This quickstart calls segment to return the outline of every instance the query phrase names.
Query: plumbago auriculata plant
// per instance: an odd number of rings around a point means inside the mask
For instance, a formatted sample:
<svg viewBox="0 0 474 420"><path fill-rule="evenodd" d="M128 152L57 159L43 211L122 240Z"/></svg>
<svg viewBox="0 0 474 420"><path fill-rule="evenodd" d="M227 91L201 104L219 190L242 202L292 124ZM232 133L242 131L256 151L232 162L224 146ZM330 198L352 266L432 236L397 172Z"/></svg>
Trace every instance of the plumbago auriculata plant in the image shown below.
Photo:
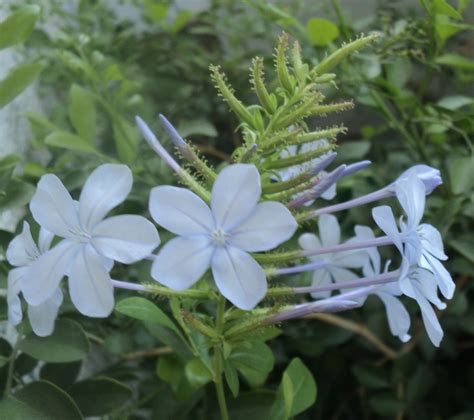
<svg viewBox="0 0 474 420"><path fill-rule="evenodd" d="M302 61L298 44L289 49L287 36L283 34L275 53L275 90L270 92L264 80L263 60L255 58L251 70L251 81L259 103L248 107L237 99L219 67L211 66L211 73L219 93L240 121L242 144L232 155L233 162L217 173L162 115L160 120L186 166L180 165L162 145L142 119L136 118L138 128L151 147L177 175L183 187L158 185L149 192L149 210L154 223L139 215L106 215L125 200L132 187L132 173L126 165L104 164L95 169L86 181L78 200L74 200L57 177L52 174L42 176L30 205L32 216L41 227L37 246L25 221L22 233L9 244L7 259L14 267L8 277L9 321L17 326L22 320L21 293L27 303L31 328L40 336L50 335L64 295L62 279L68 277L68 296L81 314L91 317L108 317L114 309L114 288L128 289L143 294L167 297L176 323L161 312L161 322L183 342L189 355L183 362L199 368L201 376L215 384L222 418L228 418L224 382L235 396L239 391L239 373L252 385L262 384L271 369L273 356L264 342L278 334L278 323L317 312L338 312L360 307L369 295L377 295L385 304L390 331L402 341L409 341L410 317L400 298L402 294L418 303L428 336L435 346L439 346L443 333L432 305L442 310L446 305L438 298L438 289L447 300L453 296L454 283L440 261L446 259L440 234L433 226L421 223L426 195L442 182L438 170L424 165L409 168L385 188L346 202L326 205L324 200L334 198L338 180L368 167L369 161L329 168L336 157L335 136L346 129L342 126L311 130L305 122L310 118L351 108L352 102L326 103L323 91L336 77L328 72L350 54L374 40L375 35L360 38L343 46L312 68ZM391 197L399 201L404 213L397 225L391 207L385 205L372 208L374 222L384 235L376 237L369 226L354 226L354 237L342 243L337 214L342 211ZM151 259L151 276L156 283L138 284L109 276L114 263L131 264L144 259ZM270 364L263 378L240 362L236 353L263 352ZM382 262L377 247L395 246L401 254L401 265L392 271ZM132 297L118 303L117 311L133 316L152 303L142 298ZM313 284L287 285L293 273L313 272ZM285 403L287 417L306 407L287 409L293 390L285 384L279 397ZM174 234L173 238L161 246L156 225ZM298 233L298 245L284 245Z"/></svg>

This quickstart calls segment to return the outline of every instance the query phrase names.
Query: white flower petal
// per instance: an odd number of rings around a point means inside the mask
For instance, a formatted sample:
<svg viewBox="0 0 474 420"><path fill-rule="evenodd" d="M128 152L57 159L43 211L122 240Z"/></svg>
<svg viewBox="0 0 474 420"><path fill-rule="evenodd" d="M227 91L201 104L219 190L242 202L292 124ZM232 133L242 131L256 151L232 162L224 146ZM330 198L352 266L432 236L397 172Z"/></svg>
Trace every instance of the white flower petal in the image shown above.
<svg viewBox="0 0 474 420"><path fill-rule="evenodd" d="M415 271L414 288L418 290L424 297L438 308L442 310L446 308L446 304L439 299L438 292L438 284L437 280L433 274L429 271L418 267Z"/></svg>
<svg viewBox="0 0 474 420"><path fill-rule="evenodd" d="M230 234L230 245L251 252L267 251L276 247L292 237L298 226L294 218L288 209L282 204L277 202L269 201L258 204L250 216L235 228Z"/></svg>
<svg viewBox="0 0 474 420"><path fill-rule="evenodd" d="M304 233L299 237L298 242L302 249L305 250L316 250L322 247L319 239L316 235L309 233Z"/></svg>
<svg viewBox="0 0 474 420"><path fill-rule="evenodd" d="M196 282L206 271L209 267L214 248L211 243L209 237L202 235L198 235L190 237L177 237L166 243L161 249L152 265L151 275L154 279L172 289L177 290L183 290L188 288Z"/></svg>
<svg viewBox="0 0 474 420"><path fill-rule="evenodd" d="M97 253L91 245L82 245L74 260L69 278L69 289L71 300L78 310L84 315L92 317L106 317L112 312L114 305L114 301L113 286L109 275L102 262L101 256Z"/></svg>
<svg viewBox="0 0 474 420"><path fill-rule="evenodd" d="M401 253L403 254L403 245L401 240L400 235L392 210L389 206L383 206L372 208L372 215L376 223L379 227L392 241Z"/></svg>
<svg viewBox="0 0 474 420"><path fill-rule="evenodd" d="M206 233L212 230L215 225L211 211L205 202L195 194L187 189L169 186L156 187L151 190L149 202L149 210L152 217L159 225L172 232L178 235L189 235Z"/></svg>
<svg viewBox="0 0 474 420"><path fill-rule="evenodd" d="M42 255L44 253L51 248L51 244L54 238L54 234L46 229L44 228L40 228L38 243L39 250Z"/></svg>
<svg viewBox="0 0 474 420"><path fill-rule="evenodd" d="M329 270L324 269L314 271L312 278L312 286L317 287L327 286L332 284L332 279ZM330 296L332 292L330 291L324 291L322 292L317 292L311 293L312 297L317 299L321 298L322 299L326 298Z"/></svg>
<svg viewBox="0 0 474 420"><path fill-rule="evenodd" d="M13 325L18 325L22 321L23 317L21 301L19 297L19 294L21 290L22 280L27 274L29 270L29 267L19 267L21 268L16 268L9 271L8 276L7 302L8 306L8 321Z"/></svg>
<svg viewBox="0 0 474 420"><path fill-rule="evenodd" d="M367 269L371 272L370 276L371 275L381 274L381 258L377 247L370 247L363 250L368 254L370 261L371 267ZM357 241L365 241L370 240L376 238L371 228L366 226L356 225L354 229L357 236L346 242L353 243ZM364 273L367 277L369 274Z"/></svg>
<svg viewBox="0 0 474 420"><path fill-rule="evenodd" d="M431 305L421 292L419 292L415 287L416 294L415 298L421 310L422 317L426 331L432 343L437 347L439 346L444 334L442 328L436 315Z"/></svg>
<svg viewBox="0 0 474 420"><path fill-rule="evenodd" d="M30 209L34 219L40 225L56 235L67 238L72 236L71 232L78 231L80 226L77 211L71 196L57 176L50 174L46 174L41 177L36 191L30 203Z"/></svg>
<svg viewBox="0 0 474 420"><path fill-rule="evenodd" d="M375 293L382 301L385 307L390 330L393 335L398 337L403 342L407 342L411 338L408 332L411 322L409 314L405 307L398 298L382 291L379 291Z"/></svg>
<svg viewBox="0 0 474 420"><path fill-rule="evenodd" d="M216 249L212 259L212 272L217 287L224 297L225 297L237 307L244 310L249 310L254 308L265 296L267 289L267 284L264 272L258 263L248 254L234 247L220 247Z"/></svg>
<svg viewBox="0 0 474 420"><path fill-rule="evenodd" d="M367 252L367 248L362 250L357 250L345 252L340 252L331 254L331 260L332 264L342 267L351 268L361 268L365 266L369 260L369 256Z"/></svg>
<svg viewBox="0 0 474 420"><path fill-rule="evenodd" d="M426 190L426 194L430 194L438 185L442 184L442 181L439 170L423 164L419 164L411 167L402 173L395 182L397 182L402 179L406 179L415 174L424 184Z"/></svg>
<svg viewBox="0 0 474 420"><path fill-rule="evenodd" d="M407 216L407 222L410 229L415 228L420 222L424 212L426 196L425 195L426 191L423 182L413 173L409 178L400 180L396 184L396 195Z"/></svg>
<svg viewBox="0 0 474 420"><path fill-rule="evenodd" d="M436 228L429 224L420 224L417 229L417 233L419 234L424 251L425 251L431 254L436 258L440 260L446 260L447 256L445 255L444 250L443 244L440 232Z"/></svg>
<svg viewBox="0 0 474 420"><path fill-rule="evenodd" d="M442 264L435 258L429 255L425 255L421 260L420 266L428 270L432 271L436 278L438 283L438 286L442 294L445 298L450 299L453 297L455 289L455 285L450 274Z"/></svg>
<svg viewBox="0 0 474 420"><path fill-rule="evenodd" d="M98 223L93 230L91 243L100 255L127 264L135 262L149 256L158 245L160 241L158 233L154 225L144 217L135 215L121 215L108 218Z"/></svg>
<svg viewBox="0 0 474 420"><path fill-rule="evenodd" d="M260 176L258 171L254 165L244 164L235 164L225 167L218 176L213 186L211 201L211 206L217 227L221 228L227 231L232 229L240 223L250 215L254 209L261 194Z"/></svg>
<svg viewBox="0 0 474 420"><path fill-rule="evenodd" d="M79 244L67 240L63 240L50 250L43 254L31 265L31 271L34 275L29 276L22 281L22 292L27 302L31 305L38 305L44 302L52 296L58 287L61 280L70 266L74 257L78 250Z"/></svg>
<svg viewBox="0 0 474 420"><path fill-rule="evenodd" d="M328 214L324 214L319 217L318 222L319 235L321 242L324 247L329 247L334 246L339 244L341 239L341 233L339 224L337 218L333 215Z"/></svg>
<svg viewBox="0 0 474 420"><path fill-rule="evenodd" d="M336 194L336 183L335 183L329 187L321 196L322 199L327 200L331 200L335 198ZM324 173L324 172L325 171L321 172Z"/></svg>
<svg viewBox="0 0 474 420"><path fill-rule="evenodd" d="M59 309L63 301L63 295L59 287L52 297L43 303L37 306L28 305L28 314L31 326L35 334L42 337L48 336L52 334Z"/></svg>
<svg viewBox="0 0 474 420"><path fill-rule="evenodd" d="M79 201L79 216L82 227L87 231L91 230L109 211L124 201L130 192L132 187L133 179L131 171L126 165L118 164L103 164L95 169L88 178L82 190Z"/></svg>
<svg viewBox="0 0 474 420"><path fill-rule="evenodd" d="M39 250L32 237L29 224L25 221L23 225L22 233L16 236L9 244L6 253L6 258L11 265L20 266L30 265L39 255Z"/></svg>

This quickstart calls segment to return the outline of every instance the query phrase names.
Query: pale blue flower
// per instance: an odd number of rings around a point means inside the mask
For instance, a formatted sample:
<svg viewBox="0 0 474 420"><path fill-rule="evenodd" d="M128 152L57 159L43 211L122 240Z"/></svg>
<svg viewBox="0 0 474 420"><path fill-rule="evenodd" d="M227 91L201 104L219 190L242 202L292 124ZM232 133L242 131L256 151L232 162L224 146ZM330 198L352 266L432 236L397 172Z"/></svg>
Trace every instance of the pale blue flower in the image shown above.
<svg viewBox="0 0 474 420"><path fill-rule="evenodd" d="M151 274L154 279L175 290L181 290L191 287L211 266L215 284L222 294L237 307L247 310L252 309L266 294L267 286L264 271L260 266L247 252L267 251L274 248L291 237L297 228L297 223L287 208L280 203L271 201L257 203L261 194L260 176L255 166L246 164L235 164L227 167L219 174L213 186L211 198L211 208L199 197L187 189L168 186L155 187L151 192L149 206L151 215L158 224L179 236L166 243L157 256L153 264Z"/></svg>
<svg viewBox="0 0 474 420"><path fill-rule="evenodd" d="M441 293L450 300L454 293L455 285L449 273L439 261L447 259L443 247L441 236L438 230L429 224L419 224L424 213L426 191L424 182L413 172L409 177L397 181L395 188L397 197L407 217L406 222L401 218L399 231L392 211L389 206L381 206L373 209L372 214L376 223L394 243L411 265L416 264L432 272L436 277Z"/></svg>
<svg viewBox="0 0 474 420"><path fill-rule="evenodd" d="M401 274L399 282L400 288L404 294L416 300L420 308L425 328L430 339L433 344L438 347L443 337L443 331L435 312L431 304L435 305L439 310L446 309L446 304L441 301L437 295L438 281L430 271L419 267L411 267L407 259L404 257L401 269Z"/></svg>
<svg viewBox="0 0 474 420"><path fill-rule="evenodd" d="M376 295L384 304L391 333L399 338L403 342L407 342L411 337L408 333L411 324L409 314L402 302L397 298L403 294L401 290L398 282L390 282L374 288L371 294ZM381 258L377 248L373 247L366 249L369 257L363 268L363 273L365 277L371 277L382 273ZM376 237L370 227L357 225L355 228L356 236L354 240L367 241ZM383 271L387 273L388 263ZM362 305L366 298L361 298Z"/></svg>
<svg viewBox="0 0 474 420"><path fill-rule="evenodd" d="M312 282L312 286L323 286L338 282L350 281L359 278L356 274L347 268L359 268L363 267L367 259L367 254L363 251L359 250L357 251L327 253L319 256L309 257L312 261L324 264L323 268L314 271ZM327 247L332 247L340 244L341 240L341 230L337 218L332 215L322 215L318 220L318 225L319 237L310 233L305 233L299 237L299 244L304 251L312 251ZM313 298L324 298L330 295L331 291L312 293Z"/></svg>
<svg viewBox="0 0 474 420"><path fill-rule="evenodd" d="M124 201L132 187L132 175L128 166L115 164L104 164L95 169L87 180L82 190L79 201L74 201L58 177L49 173L41 177L35 194L30 203L30 210L35 220L45 229L64 239L53 248L41 255L31 266L34 276L23 282L22 291L25 298L30 305L38 305L50 299L56 291L62 278L67 275L69 279L69 292L72 302L82 314L93 317L104 317L109 315L114 305L113 287L108 270L114 260L126 264L135 262L148 256L159 244L159 236L154 225L143 217L134 215L120 215L103 219L109 211Z"/></svg>
<svg viewBox="0 0 474 420"><path fill-rule="evenodd" d="M414 174L419 180L423 182L425 189L426 196L428 195L438 186L442 184L442 179L439 170L430 166L422 164L418 164L411 167L403 172L391 186L395 185L400 181L409 179Z"/></svg>
<svg viewBox="0 0 474 420"><path fill-rule="evenodd" d="M31 280L35 276L30 267L39 257L49 249L54 235L44 229L40 230L38 245L34 242L31 234L29 224L24 221L22 233L16 236L10 243L7 249L6 254L8 262L16 268L10 270L8 276L8 289L7 293L8 313L8 319L11 324L17 325L22 321L23 317L20 296L22 284ZM59 287L57 288L51 297L44 302L38 305L28 305L28 315L33 331L40 336L47 336L52 333L59 308L63 301L63 295Z"/></svg>

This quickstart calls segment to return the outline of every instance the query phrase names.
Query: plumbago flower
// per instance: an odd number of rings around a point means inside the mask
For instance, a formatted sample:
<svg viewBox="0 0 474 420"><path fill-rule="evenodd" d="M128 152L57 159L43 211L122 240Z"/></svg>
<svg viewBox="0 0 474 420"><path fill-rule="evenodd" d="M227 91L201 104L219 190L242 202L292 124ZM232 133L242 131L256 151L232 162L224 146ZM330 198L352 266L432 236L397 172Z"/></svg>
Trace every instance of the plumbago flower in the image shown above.
<svg viewBox="0 0 474 420"><path fill-rule="evenodd" d="M363 251L350 251L348 252L329 253L320 256L310 257L313 262L319 262L323 264L323 268L314 271L312 284L315 286L322 286L331 284L334 282L342 282L352 280L359 277L347 268L361 268L366 264L367 254ZM324 247L332 247L340 244L341 236L340 226L336 217L332 215L322 215L318 220L318 228L320 237L310 233L305 233L299 237L299 245L306 251L311 251L320 249ZM331 290L322 292L312 293L313 298L322 298L327 297L331 294Z"/></svg>
<svg viewBox="0 0 474 420"><path fill-rule="evenodd" d="M114 260L126 264L135 262L148 256L159 244L158 232L153 224L142 216L130 215L114 216L104 219L107 213L125 200L131 189L132 183L132 175L128 166L115 164L104 164L95 169L88 178L82 190L79 201L74 201L60 180L55 175L49 174L42 176L30 204L31 213L38 224L54 234L64 239L54 247L37 258L30 268L35 276L27 276L22 281L21 290L27 302L35 307L46 302L54 296L63 277L67 275L69 279L69 292L72 302L82 314L93 317L104 317L110 314L114 306L113 287L109 272Z"/></svg>
<svg viewBox="0 0 474 420"><path fill-rule="evenodd" d="M407 221L399 220L400 231L398 228L392 211L389 206L381 206L373 209L372 214L376 223L394 243L401 253L412 266L414 264L432 272L437 280L441 292L446 299L451 299L454 293L455 285L449 273L439 261L448 259L444 253L442 240L439 231L430 224L419 224L423 215L425 204L426 187L416 174L412 173L408 177L400 179L395 185L396 195L407 217Z"/></svg>
<svg viewBox="0 0 474 420"><path fill-rule="evenodd" d="M379 298L384 304L391 333L399 338L403 342L407 342L411 337L408 333L411 324L409 314L402 302L397 298L403 294L398 282L391 282L379 286L371 293ZM377 248L374 247L365 249L369 257L362 270L365 277L372 277L381 274L381 258ZM376 237L370 227L357 225L355 228L356 235L354 240L367 241ZM390 262L388 261L383 272L387 272L388 266ZM361 306L365 302L366 298L362 298L360 301Z"/></svg>
<svg viewBox="0 0 474 420"><path fill-rule="evenodd" d="M8 277L8 290L7 294L8 312L8 319L11 324L17 325L22 321L23 317L20 296L22 284L29 281L35 277L35 273L30 269L31 265L43 254L49 249L54 235L42 228L39 234L38 244L37 246L32 237L29 224L24 221L22 233L16 236L10 243L6 252L6 256L9 263L17 268L10 270ZM33 331L40 336L46 336L51 334L54 328L54 324L59 308L63 301L63 295L61 290L58 286L51 297L39 305L28 305L28 315Z"/></svg>
<svg viewBox="0 0 474 420"><path fill-rule="evenodd" d="M267 285L264 271L248 252L257 252L270 250L292 237L298 225L290 212L283 204L271 201L258 203L261 193L260 176L255 166L247 164L235 164L227 167L219 174L212 188L211 210L204 201L189 190L170 186L155 187L151 192L149 206L150 212L154 220L160 225L179 236L168 242L158 254L153 264L151 274L154 279L175 290L182 290L190 287L211 267L214 280L219 291L237 307L247 310L251 309L266 295Z"/></svg>
<svg viewBox="0 0 474 420"><path fill-rule="evenodd" d="M431 342L438 348L444 334L441 326L434 310L431 304L435 305L438 309L442 310L446 308L446 304L440 300L437 293L438 287L438 280L432 272L420 267L416 267L410 266L409 260L404 257L402 262L401 273L399 283L400 288L405 295L416 300L420 308L424 325Z"/></svg>

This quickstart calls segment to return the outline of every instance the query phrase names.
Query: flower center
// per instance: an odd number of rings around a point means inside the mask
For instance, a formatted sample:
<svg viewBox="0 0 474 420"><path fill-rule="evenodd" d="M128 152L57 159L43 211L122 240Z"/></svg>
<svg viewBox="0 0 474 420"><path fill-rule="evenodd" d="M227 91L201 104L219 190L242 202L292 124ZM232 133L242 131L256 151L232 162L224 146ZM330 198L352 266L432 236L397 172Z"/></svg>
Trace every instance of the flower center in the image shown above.
<svg viewBox="0 0 474 420"><path fill-rule="evenodd" d="M92 237L90 234L82 230L78 229L76 230L70 230L70 231L74 237L74 240L77 242L82 243L86 243L90 241Z"/></svg>
<svg viewBox="0 0 474 420"><path fill-rule="evenodd" d="M229 234L224 231L220 229L215 229L211 234L211 238L214 244L218 246L222 246L226 245L227 240L229 236Z"/></svg>

